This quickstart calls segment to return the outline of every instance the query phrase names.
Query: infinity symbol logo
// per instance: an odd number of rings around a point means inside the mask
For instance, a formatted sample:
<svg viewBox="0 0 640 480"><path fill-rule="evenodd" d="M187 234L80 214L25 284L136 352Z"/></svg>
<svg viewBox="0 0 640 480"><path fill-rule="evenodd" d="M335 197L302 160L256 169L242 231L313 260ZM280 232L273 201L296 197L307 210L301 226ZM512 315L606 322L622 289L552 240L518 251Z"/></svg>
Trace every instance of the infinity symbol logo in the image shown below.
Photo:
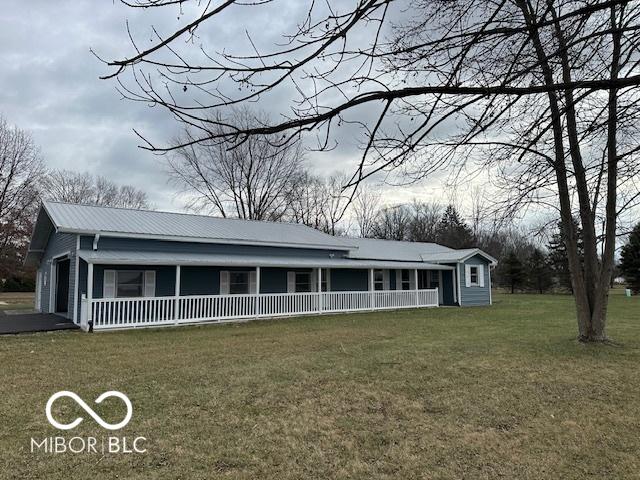
<svg viewBox="0 0 640 480"><path fill-rule="evenodd" d="M105 421L86 403L76 394L70 391L61 391L52 395L49 399L46 405L45 411L48 421L56 428L63 430L69 430L75 428L83 421L83 417L76 418L73 422L66 424L59 423L53 417L51 413L51 409L54 402L61 397L68 397L72 399L81 407L102 427L109 430L117 430L122 428L128 424L132 416L133 410L132 404L128 397L119 391L107 391L100 395L94 402L99 405L105 399L111 397L116 397L122 400L125 404L127 408L127 413L124 419L120 422L116 424L111 424Z"/></svg>

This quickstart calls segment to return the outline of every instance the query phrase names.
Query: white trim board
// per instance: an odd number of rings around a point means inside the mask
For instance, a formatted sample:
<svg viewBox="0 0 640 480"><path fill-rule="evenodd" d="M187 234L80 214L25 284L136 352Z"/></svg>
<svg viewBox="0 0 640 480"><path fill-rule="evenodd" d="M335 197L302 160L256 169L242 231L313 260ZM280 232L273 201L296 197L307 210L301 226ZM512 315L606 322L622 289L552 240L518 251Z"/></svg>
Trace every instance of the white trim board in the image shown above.
<svg viewBox="0 0 640 480"><path fill-rule="evenodd" d="M78 314L79 286L79 265L80 259L77 252L80 248L80 237L78 234L76 244L76 249L74 257L75 261L74 284L74 293L73 321L76 325L79 323Z"/></svg>

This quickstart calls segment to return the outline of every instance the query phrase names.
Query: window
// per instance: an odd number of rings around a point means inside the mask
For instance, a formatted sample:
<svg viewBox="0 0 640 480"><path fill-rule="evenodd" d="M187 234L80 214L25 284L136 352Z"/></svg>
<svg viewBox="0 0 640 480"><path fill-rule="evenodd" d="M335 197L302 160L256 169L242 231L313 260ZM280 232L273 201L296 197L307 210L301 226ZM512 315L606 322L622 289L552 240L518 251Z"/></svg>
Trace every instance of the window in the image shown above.
<svg viewBox="0 0 640 480"><path fill-rule="evenodd" d="M132 297L142 297L144 293L144 271L117 271L116 280L116 297L121 297L125 298Z"/></svg>
<svg viewBox="0 0 640 480"><path fill-rule="evenodd" d="M437 271L430 271L430 288L439 288L439 272Z"/></svg>
<svg viewBox="0 0 640 480"><path fill-rule="evenodd" d="M249 272L235 272L231 271L233 272L229 272L229 294L249 294Z"/></svg>
<svg viewBox="0 0 640 480"><path fill-rule="evenodd" d="M470 282L472 286L478 286L479 284L479 268L476 266L470 266L469 271L470 278Z"/></svg>
<svg viewBox="0 0 640 480"><path fill-rule="evenodd" d="M374 270L374 290L379 291L385 290L384 289L384 274L383 270Z"/></svg>
<svg viewBox="0 0 640 480"><path fill-rule="evenodd" d="M411 290L410 271L408 270L402 270L401 273L401 289L404 290Z"/></svg>
<svg viewBox="0 0 640 480"><path fill-rule="evenodd" d="M295 272L295 292L297 293L312 292L311 285L311 272Z"/></svg>
<svg viewBox="0 0 640 480"><path fill-rule="evenodd" d="M321 269L321 291L325 292L329 291L329 284L328 280L329 276L329 269Z"/></svg>

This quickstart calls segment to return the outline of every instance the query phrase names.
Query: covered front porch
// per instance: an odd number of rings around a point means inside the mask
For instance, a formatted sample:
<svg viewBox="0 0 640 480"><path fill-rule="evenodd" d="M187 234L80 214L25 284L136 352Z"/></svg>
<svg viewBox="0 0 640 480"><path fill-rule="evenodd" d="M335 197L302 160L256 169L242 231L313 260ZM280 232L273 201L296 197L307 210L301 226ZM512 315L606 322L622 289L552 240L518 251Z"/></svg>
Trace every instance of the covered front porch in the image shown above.
<svg viewBox="0 0 640 480"><path fill-rule="evenodd" d="M370 262L345 259L255 258L245 257L199 258L189 255L171 259L176 265L169 264L170 259L158 253L80 251L80 324L86 330L186 324L202 322L224 322L255 318L263 318L313 314L429 307L456 303L455 270L450 266L411 262Z"/></svg>

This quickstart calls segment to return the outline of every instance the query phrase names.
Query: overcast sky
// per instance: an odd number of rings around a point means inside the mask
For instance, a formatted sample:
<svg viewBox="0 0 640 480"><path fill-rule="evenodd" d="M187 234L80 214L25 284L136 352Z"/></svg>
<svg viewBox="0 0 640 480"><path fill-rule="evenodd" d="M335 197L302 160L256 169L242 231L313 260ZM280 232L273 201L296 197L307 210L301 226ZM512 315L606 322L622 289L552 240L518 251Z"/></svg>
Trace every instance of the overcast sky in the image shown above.
<svg viewBox="0 0 640 480"><path fill-rule="evenodd" d="M184 207L175 187L168 185L162 158L137 148L140 142L133 132L133 127L156 140L169 140L178 133L178 125L164 111L121 99L113 81L99 80L99 76L110 71L89 52L91 48L107 59L117 58L132 51L126 34L125 19L129 21L138 39L150 34L151 23L162 31L171 31L180 20L167 9L153 11L127 8L118 2L87 0L16 0L3 10L0 24L0 112L10 123L32 132L48 167L87 171L105 176L117 182L131 184L146 191L152 204L159 209L180 210ZM340 170L350 171L359 154L347 131L341 135L339 148L330 153L308 157L310 167L317 172L328 174ZM451 195L437 181L427 185L387 189L386 203L395 203L417 197L425 199L447 200ZM265 34L275 37L291 27L287 22L295 19L299 2L292 0L285 16L280 6L277 11L264 11ZM199 32L217 43L232 42L242 31L242 24L235 25L231 17L222 30Z"/></svg>

